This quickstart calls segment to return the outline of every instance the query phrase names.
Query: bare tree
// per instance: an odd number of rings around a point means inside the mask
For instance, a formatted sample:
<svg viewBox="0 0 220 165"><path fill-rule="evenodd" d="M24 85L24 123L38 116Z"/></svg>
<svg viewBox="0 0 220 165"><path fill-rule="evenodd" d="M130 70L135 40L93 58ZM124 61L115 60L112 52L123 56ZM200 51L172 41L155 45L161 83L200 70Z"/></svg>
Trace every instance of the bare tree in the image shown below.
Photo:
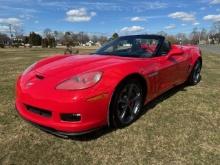
<svg viewBox="0 0 220 165"><path fill-rule="evenodd" d="M108 38L104 36L100 36L99 39L98 39L101 44L103 44L108 41Z"/></svg>
<svg viewBox="0 0 220 165"><path fill-rule="evenodd" d="M156 34L161 35L163 36L166 37L169 35L166 33L167 32L161 31Z"/></svg>
<svg viewBox="0 0 220 165"><path fill-rule="evenodd" d="M10 39L6 34L0 33L0 47L3 48L5 48L3 47L7 44L9 44L10 40Z"/></svg>
<svg viewBox="0 0 220 165"><path fill-rule="evenodd" d="M44 31L44 37L47 38L52 38L53 36L52 30L48 28L47 27Z"/></svg>
<svg viewBox="0 0 220 165"><path fill-rule="evenodd" d="M55 30L55 31L53 32L56 42L59 34L59 32Z"/></svg>
<svg viewBox="0 0 220 165"><path fill-rule="evenodd" d="M171 35L167 35L166 38L170 43L171 41L171 44L177 44L178 42L177 38L175 37L177 36Z"/></svg>
<svg viewBox="0 0 220 165"><path fill-rule="evenodd" d="M220 21L216 22L214 22L213 25L212 30L213 30L215 34L212 35L212 39L218 43L219 45L220 43Z"/></svg>
<svg viewBox="0 0 220 165"><path fill-rule="evenodd" d="M81 43L79 44L84 44L89 41L89 37L88 34L87 34L83 32L79 32L78 34L78 38L77 36L79 42Z"/></svg>
<svg viewBox="0 0 220 165"><path fill-rule="evenodd" d="M178 33L176 36L177 40L183 44L188 44L189 43L189 39L188 39L186 34L184 33Z"/></svg>
<svg viewBox="0 0 220 165"><path fill-rule="evenodd" d="M94 34L91 38L91 39L94 43L98 42L98 37L95 35Z"/></svg>
<svg viewBox="0 0 220 165"><path fill-rule="evenodd" d="M190 37L192 44L198 44L200 39L200 32L199 32L197 27L195 28L194 28L190 35Z"/></svg>
<svg viewBox="0 0 220 165"><path fill-rule="evenodd" d="M48 45L51 49L52 48L56 47L56 42L54 34L51 29L47 28L44 30L44 37L45 37L42 41L42 47L48 47Z"/></svg>
<svg viewBox="0 0 220 165"><path fill-rule="evenodd" d="M220 21L216 22L214 22L212 26L212 30L216 33L220 33Z"/></svg>
<svg viewBox="0 0 220 165"><path fill-rule="evenodd" d="M22 36L23 36L24 32L23 28L20 26L13 26L14 33L16 38Z"/></svg>

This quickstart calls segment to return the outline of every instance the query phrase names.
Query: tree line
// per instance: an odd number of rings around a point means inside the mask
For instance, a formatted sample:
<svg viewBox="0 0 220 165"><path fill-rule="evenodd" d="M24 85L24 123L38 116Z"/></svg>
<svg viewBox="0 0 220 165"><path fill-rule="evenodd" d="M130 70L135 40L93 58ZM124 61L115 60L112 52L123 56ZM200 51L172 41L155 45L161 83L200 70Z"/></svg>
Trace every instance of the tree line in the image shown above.
<svg viewBox="0 0 220 165"><path fill-rule="evenodd" d="M101 45L105 43L107 41L119 37L118 33L114 33L109 39L105 36L95 35L88 35L87 33L83 32L79 32L77 33L69 31L68 32L52 31L52 30L48 28L46 29L45 29L42 35L32 32L27 36L25 36L20 33L16 33L13 39L13 43L11 38L10 38L5 34L0 33L0 47L4 47L4 45L12 45L18 46L24 44L24 45L35 46L41 46L45 48L49 47L52 48L57 46L58 45L74 46L84 45L90 41L90 45L97 45L95 44ZM157 34L165 36L167 40L168 40L172 43L191 44L220 44L220 21L218 22L213 23L212 28L209 30L202 28L202 29L195 27L190 34L187 34L183 32L175 35L171 35L163 31L158 32Z"/></svg>
<svg viewBox="0 0 220 165"><path fill-rule="evenodd" d="M190 34L187 35L187 34L183 32L175 35L170 35L163 31L159 32L158 34L165 36L171 43L175 43L190 44L195 44L193 45L202 44L220 44L220 21L213 23L213 24L210 30L204 29L206 28L201 28L195 27Z"/></svg>
<svg viewBox="0 0 220 165"><path fill-rule="evenodd" d="M69 32L51 31L53 30L46 28L48 29L45 29L42 35L39 34L35 32L29 32L31 33L27 36L20 34L16 36L12 37L12 39L11 39L5 34L0 33L0 46L2 47L5 45L15 46L15 47L23 45L28 45L29 47L36 46L41 46L44 48L53 48L57 46L57 45L76 46L84 45L88 42L90 41L92 46L93 45L99 44L101 45L105 43L108 39L106 36L98 35L88 35L87 33L81 32L77 33L68 31Z"/></svg>

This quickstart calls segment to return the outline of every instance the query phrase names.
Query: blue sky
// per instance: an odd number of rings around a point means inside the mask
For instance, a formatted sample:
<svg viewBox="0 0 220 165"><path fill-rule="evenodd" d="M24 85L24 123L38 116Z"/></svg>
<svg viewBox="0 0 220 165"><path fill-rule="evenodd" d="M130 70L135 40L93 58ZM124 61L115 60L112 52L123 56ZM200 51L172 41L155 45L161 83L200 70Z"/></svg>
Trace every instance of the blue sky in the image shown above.
<svg viewBox="0 0 220 165"><path fill-rule="evenodd" d="M190 33L194 27L203 28L203 27L209 29L214 21L220 21L220 0L160 0L135 0L137 1L115 0L79 0L81 1L69 0L62 1L54 0L0 0L0 32L7 32L8 30L7 24L11 24L14 26L22 27L27 35L31 30L40 33L46 28L49 28L53 30L64 31L72 31L77 32L82 31L92 33L99 33L109 35L115 32L122 34L153 33L160 31L164 31L173 34L181 32Z"/></svg>

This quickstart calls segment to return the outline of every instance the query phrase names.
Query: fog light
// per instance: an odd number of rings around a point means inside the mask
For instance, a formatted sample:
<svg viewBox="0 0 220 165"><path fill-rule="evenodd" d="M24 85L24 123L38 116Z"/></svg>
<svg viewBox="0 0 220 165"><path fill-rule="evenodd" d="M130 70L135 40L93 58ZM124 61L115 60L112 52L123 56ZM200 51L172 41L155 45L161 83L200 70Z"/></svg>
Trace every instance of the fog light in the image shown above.
<svg viewBox="0 0 220 165"><path fill-rule="evenodd" d="M79 114L61 114L61 120L64 121L72 122L76 121L80 121L81 119L81 115Z"/></svg>

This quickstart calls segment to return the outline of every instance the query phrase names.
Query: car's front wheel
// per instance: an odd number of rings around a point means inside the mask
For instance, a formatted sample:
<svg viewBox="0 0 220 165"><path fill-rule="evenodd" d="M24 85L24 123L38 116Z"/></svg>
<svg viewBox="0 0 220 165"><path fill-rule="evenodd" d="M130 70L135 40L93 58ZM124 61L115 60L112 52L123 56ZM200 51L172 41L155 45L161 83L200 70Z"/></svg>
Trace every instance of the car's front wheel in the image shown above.
<svg viewBox="0 0 220 165"><path fill-rule="evenodd" d="M197 60L197 62L196 62L192 71L188 80L189 84L191 85L195 85L199 83L201 79L201 72L202 64L201 60Z"/></svg>
<svg viewBox="0 0 220 165"><path fill-rule="evenodd" d="M118 127L123 127L128 125L135 121L139 116L141 112L142 106L143 108L144 98L144 93L143 88L141 84L138 80L139 79L129 79L120 84L116 90L111 101L110 112L110 119L111 125L117 128Z"/></svg>

